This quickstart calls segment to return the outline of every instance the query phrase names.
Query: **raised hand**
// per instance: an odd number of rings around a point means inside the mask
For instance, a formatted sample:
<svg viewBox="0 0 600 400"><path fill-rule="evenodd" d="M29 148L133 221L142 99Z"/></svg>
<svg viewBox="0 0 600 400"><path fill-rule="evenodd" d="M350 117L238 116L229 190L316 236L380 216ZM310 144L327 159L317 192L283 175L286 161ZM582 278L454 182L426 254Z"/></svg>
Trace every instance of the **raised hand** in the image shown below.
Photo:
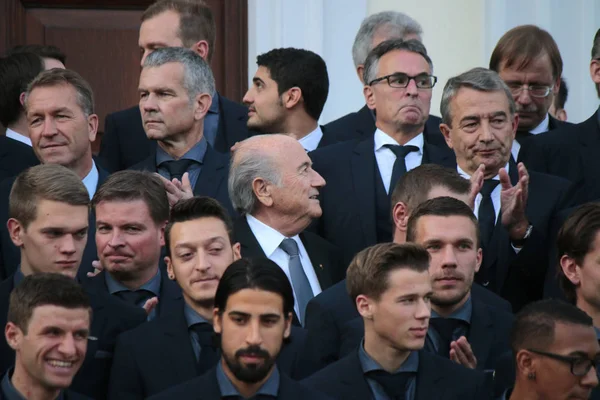
<svg viewBox="0 0 600 400"><path fill-rule="evenodd" d="M171 181L161 176L160 174L156 173L160 178L165 186L170 207L171 207L180 200L189 198L193 197L193 190L189 179L189 175L187 172L182 175L182 180L174 179Z"/></svg>
<svg viewBox="0 0 600 400"><path fill-rule="evenodd" d="M511 240L518 240L522 239L529 225L525 212L528 196L529 175L523 163L519 163L517 167L518 169L519 179L516 185L513 186L506 170L503 167L499 172L501 188L501 213L502 217L501 222L504 227L508 230Z"/></svg>
<svg viewBox="0 0 600 400"><path fill-rule="evenodd" d="M460 338L455 341L452 341L450 345L450 359L455 362L468 368L473 369L477 368L477 360L474 354L470 345L465 336L461 336Z"/></svg>

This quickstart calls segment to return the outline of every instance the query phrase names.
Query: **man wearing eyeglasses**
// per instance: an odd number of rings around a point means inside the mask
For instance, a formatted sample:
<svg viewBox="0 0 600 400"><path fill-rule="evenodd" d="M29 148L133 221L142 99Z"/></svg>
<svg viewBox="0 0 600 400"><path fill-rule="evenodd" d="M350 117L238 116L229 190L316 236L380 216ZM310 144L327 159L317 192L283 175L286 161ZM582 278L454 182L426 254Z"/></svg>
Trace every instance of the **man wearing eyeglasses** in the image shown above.
<svg viewBox="0 0 600 400"><path fill-rule="evenodd" d="M323 213L317 224L318 233L344 251L344 260L349 262L356 253L372 244L392 241L392 225L390 209L390 196L397 181L405 173L422 164L432 163L455 168L454 154L445 146L437 146L429 142L425 126L429 115L432 90L438 78L432 75L433 65L423 44L416 40L393 39L382 42L369 53L365 62L363 74L365 85L363 90L367 106L372 110L376 110L376 132L366 138L332 145L312 152L313 168L329 182L320 192L320 200Z"/></svg>
<svg viewBox="0 0 600 400"><path fill-rule="evenodd" d="M545 300L528 305L518 314L512 330L511 345L515 358L516 376L514 387L503 393L499 400L543 399L550 400L577 399L595 399L592 391L598 384L597 367L600 360L600 349L592 324L592 319L583 311L569 304L556 300Z"/></svg>
<svg viewBox="0 0 600 400"><path fill-rule="evenodd" d="M515 141L512 147L512 155L515 161L519 160L520 149L522 145L536 135L567 125L568 123L560 121L551 116L548 111L559 91L563 65L562 59L557 45L552 37L548 32L533 25L523 25L511 29L500 39L492 53L489 68L497 72L510 89L516 104L516 110L519 116L519 123Z"/></svg>

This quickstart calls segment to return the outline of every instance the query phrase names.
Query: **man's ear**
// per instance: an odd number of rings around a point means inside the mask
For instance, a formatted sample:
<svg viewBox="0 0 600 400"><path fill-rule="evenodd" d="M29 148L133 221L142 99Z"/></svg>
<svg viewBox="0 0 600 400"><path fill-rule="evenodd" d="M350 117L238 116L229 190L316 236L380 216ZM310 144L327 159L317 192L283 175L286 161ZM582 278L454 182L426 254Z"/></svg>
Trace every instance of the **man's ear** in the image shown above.
<svg viewBox="0 0 600 400"><path fill-rule="evenodd" d="M363 294L357 296L355 301L357 309L360 315L365 319L372 319L373 317L374 309L372 299L365 295L361 295Z"/></svg>
<svg viewBox="0 0 600 400"><path fill-rule="evenodd" d="M7 222L7 227L9 234L11 240L16 247L20 247L23 246L23 241L22 236L25 232L25 228L23 226L19 221L14 218L10 218Z"/></svg>
<svg viewBox="0 0 600 400"><path fill-rule="evenodd" d="M98 128L98 117L96 114L92 114L88 116L88 136L90 143L94 142L96 139L97 132Z"/></svg>
<svg viewBox="0 0 600 400"><path fill-rule="evenodd" d="M374 110L376 109L376 103L375 94L372 87L367 85L365 85L363 89L363 93L365 98L366 105L367 105L369 109Z"/></svg>
<svg viewBox="0 0 600 400"><path fill-rule="evenodd" d="M8 345L15 351L19 349L21 340L24 335L20 328L12 322L8 322L5 327L5 338Z"/></svg>
<svg viewBox="0 0 600 400"><path fill-rule="evenodd" d="M238 242L237 242L232 246L233 254L233 260L236 261L240 259L241 257L241 244Z"/></svg>
<svg viewBox="0 0 600 400"><path fill-rule="evenodd" d="M209 46L207 41L205 40L201 40L197 42L191 47L191 51L192 50L198 54L208 63Z"/></svg>
<svg viewBox="0 0 600 400"><path fill-rule="evenodd" d="M281 100L285 108L289 110L293 108L298 104L299 104L302 99L302 90L298 87L292 87L285 92L281 97Z"/></svg>
<svg viewBox="0 0 600 400"><path fill-rule="evenodd" d="M273 199L271 191L271 185L264 179L259 177L254 179L252 183L252 187L253 191L259 202L268 207L273 206Z"/></svg>
<svg viewBox="0 0 600 400"><path fill-rule="evenodd" d="M175 275L172 263L171 257L167 256L165 256L164 259L167 269L167 274L169 279L171 280L175 280Z"/></svg>
<svg viewBox="0 0 600 400"><path fill-rule="evenodd" d="M222 333L222 314L219 313L219 309L215 307L213 310L213 322L212 320L213 325L213 329L215 333L220 334Z"/></svg>
<svg viewBox="0 0 600 400"><path fill-rule="evenodd" d="M575 260L567 255L563 255L559 260L560 266L565 276L573 285L578 286L581 284L581 269L577 264Z"/></svg>
<svg viewBox="0 0 600 400"><path fill-rule="evenodd" d="M442 133L448 147L452 149L453 148L451 136L450 135L451 129L449 125L442 122L439 126L441 133Z"/></svg>
<svg viewBox="0 0 600 400"><path fill-rule="evenodd" d="M406 232L408 220L409 216L408 211L406 204L402 202L397 202L394 206L392 213L393 220L395 228L402 232Z"/></svg>

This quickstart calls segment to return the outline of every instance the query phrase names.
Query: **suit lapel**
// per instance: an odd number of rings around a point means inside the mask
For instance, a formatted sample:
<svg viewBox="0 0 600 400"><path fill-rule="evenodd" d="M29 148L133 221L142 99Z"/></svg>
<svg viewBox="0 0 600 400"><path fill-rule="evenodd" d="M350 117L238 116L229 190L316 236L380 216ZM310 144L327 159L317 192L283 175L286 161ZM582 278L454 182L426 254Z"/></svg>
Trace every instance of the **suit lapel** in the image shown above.
<svg viewBox="0 0 600 400"><path fill-rule="evenodd" d="M374 137L370 138L357 143L351 158L351 168L352 180L355 196L354 200L358 207L358 216L361 222L365 243L377 243L376 227L375 223L376 219L375 186L375 165L376 161L374 151Z"/></svg>
<svg viewBox="0 0 600 400"><path fill-rule="evenodd" d="M374 115L367 105L364 105L356 114L355 122L356 124L356 131L359 135L357 136L362 139L363 139L369 136L369 135L373 135L377 128L376 128Z"/></svg>
<svg viewBox="0 0 600 400"><path fill-rule="evenodd" d="M219 191L220 186L224 183L226 175L228 162L228 156L219 153L212 149L210 145L207 148L200 174L194 187L194 195L196 196L201 195L216 198Z"/></svg>
<svg viewBox="0 0 600 400"><path fill-rule="evenodd" d="M317 148L321 148L332 144L337 143L337 141L335 137L333 132L331 132L327 131L326 127L321 125L320 127L323 134L323 135L317 147Z"/></svg>
<svg viewBox="0 0 600 400"><path fill-rule="evenodd" d="M419 353L419 364L416 383L416 389L415 400L444 399L444 389L442 386L438 386L439 381L443 379L443 375L435 364L435 356L427 354L423 349Z"/></svg>
<svg viewBox="0 0 600 400"><path fill-rule="evenodd" d="M333 284L331 274L331 270L333 267L330 262L327 251L316 242L310 235L303 232L299 236L306 249L310 259L311 263L319 281L322 290L325 290Z"/></svg>
<svg viewBox="0 0 600 400"><path fill-rule="evenodd" d="M241 247L241 253L242 257L266 257L266 256L260 245L251 230L248 224L245 216L240 216L235 222L235 226L234 230L236 238L236 241L240 243Z"/></svg>
<svg viewBox="0 0 600 400"><path fill-rule="evenodd" d="M158 304L157 315L160 316L164 316L169 314L178 312L179 309L183 308L183 301L180 287L173 281L169 279L166 273L162 270L160 270L161 278L160 299Z"/></svg>
<svg viewBox="0 0 600 400"><path fill-rule="evenodd" d="M182 382L193 378L197 376L195 355L188 332L187 325L182 307L178 310L174 311L169 315L164 317L159 328L164 338L163 345L159 347L162 354L160 358L164 361L163 366L165 373L177 377L178 381Z"/></svg>
<svg viewBox="0 0 600 400"><path fill-rule="evenodd" d="M369 386L363 374L358 355L358 349L351 354L344 358L339 362L344 364L340 366L340 372L343 372L340 377L340 381L341 385L339 398L348 399L373 399L373 395Z"/></svg>
<svg viewBox="0 0 600 400"><path fill-rule="evenodd" d="M493 341L493 336L489 333L493 332L493 322L485 305L477 301L472 300L472 311L471 322L467 339L471 345L473 352L477 359L477 363L481 370L484 365L485 366Z"/></svg>

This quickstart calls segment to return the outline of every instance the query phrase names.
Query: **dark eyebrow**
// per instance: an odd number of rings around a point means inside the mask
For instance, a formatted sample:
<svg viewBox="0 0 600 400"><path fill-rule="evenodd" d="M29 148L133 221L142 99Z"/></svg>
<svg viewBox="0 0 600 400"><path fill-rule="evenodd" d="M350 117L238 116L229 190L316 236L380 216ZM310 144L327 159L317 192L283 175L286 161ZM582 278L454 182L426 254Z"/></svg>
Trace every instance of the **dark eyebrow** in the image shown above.
<svg viewBox="0 0 600 400"><path fill-rule="evenodd" d="M227 314L230 316L246 317L250 317L250 314L241 312L242 311L232 311Z"/></svg>
<svg viewBox="0 0 600 400"><path fill-rule="evenodd" d="M261 78L255 77L253 77L253 83L263 83L264 85L264 81Z"/></svg>

